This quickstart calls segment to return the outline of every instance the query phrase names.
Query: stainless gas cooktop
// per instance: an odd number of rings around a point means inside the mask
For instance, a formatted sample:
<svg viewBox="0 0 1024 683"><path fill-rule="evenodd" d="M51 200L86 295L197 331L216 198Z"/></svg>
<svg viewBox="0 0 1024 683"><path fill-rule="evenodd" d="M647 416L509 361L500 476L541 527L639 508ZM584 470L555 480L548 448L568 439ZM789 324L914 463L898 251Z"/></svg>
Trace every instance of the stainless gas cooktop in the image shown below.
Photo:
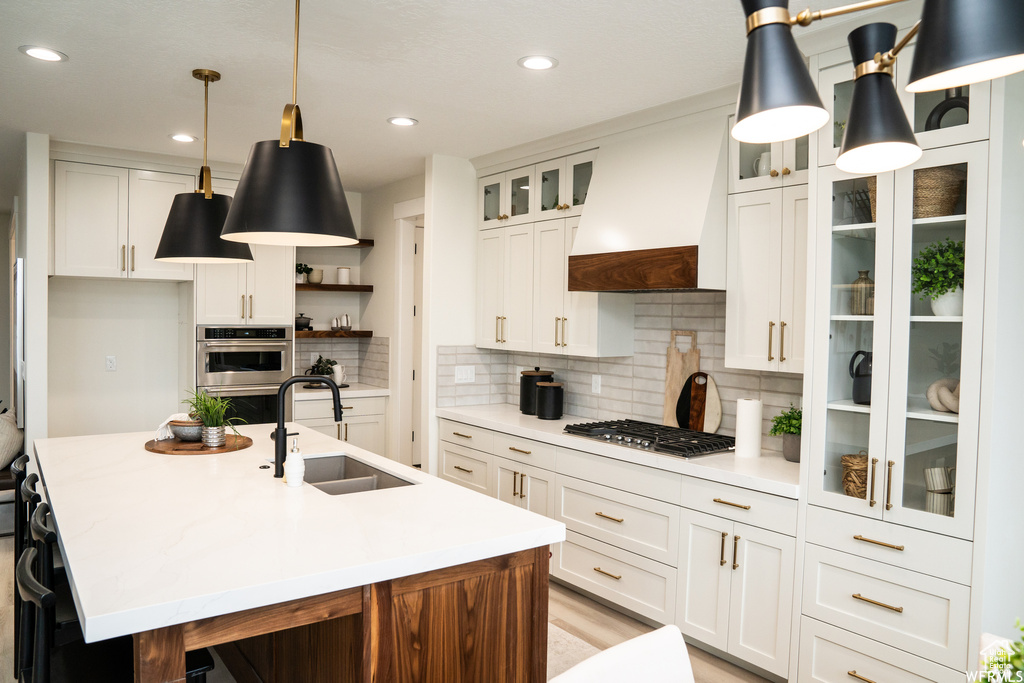
<svg viewBox="0 0 1024 683"><path fill-rule="evenodd" d="M735 437L709 433L627 419L571 424L564 428L565 433L631 448L651 451L686 458L723 452L735 449Z"/></svg>

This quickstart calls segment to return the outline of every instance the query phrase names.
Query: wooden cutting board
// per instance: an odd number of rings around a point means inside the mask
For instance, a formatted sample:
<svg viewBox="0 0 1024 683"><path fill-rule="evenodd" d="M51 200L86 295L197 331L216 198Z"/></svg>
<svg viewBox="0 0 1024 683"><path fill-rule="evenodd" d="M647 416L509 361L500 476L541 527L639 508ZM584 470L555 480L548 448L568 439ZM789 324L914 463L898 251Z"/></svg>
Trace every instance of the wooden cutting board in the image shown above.
<svg viewBox="0 0 1024 683"><path fill-rule="evenodd" d="M722 412L721 399L715 382L707 373L697 372L689 376L682 387L676 408L676 418L679 426L693 430L711 433L715 433L721 424Z"/></svg>
<svg viewBox="0 0 1024 683"><path fill-rule="evenodd" d="M685 381L694 373L700 371L700 351L696 345L697 333L693 331L672 330L670 343L667 349L665 398L663 417L663 424L669 426L685 426L678 423L676 415L677 404ZM677 337L690 337L690 347L688 351L680 351L677 346Z"/></svg>

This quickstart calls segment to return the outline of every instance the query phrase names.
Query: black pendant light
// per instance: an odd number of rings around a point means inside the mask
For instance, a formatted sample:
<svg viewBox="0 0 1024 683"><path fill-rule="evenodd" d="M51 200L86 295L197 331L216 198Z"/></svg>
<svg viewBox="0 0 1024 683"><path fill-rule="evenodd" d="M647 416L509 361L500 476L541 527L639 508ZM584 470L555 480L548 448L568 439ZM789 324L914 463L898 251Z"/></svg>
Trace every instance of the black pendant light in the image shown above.
<svg viewBox="0 0 1024 683"><path fill-rule="evenodd" d="M846 172L858 174L887 172L912 164L922 156L922 150L917 144L913 131L899 100L893 81L891 63L887 66L873 59L876 54L885 54L894 48L898 28L888 23L871 23L860 27L849 34L848 39L853 61L856 66L855 79L848 120L836 166Z"/></svg>
<svg viewBox="0 0 1024 683"><path fill-rule="evenodd" d="M908 92L923 92L947 89L993 79L1024 70L1024 0L925 0L918 39L907 88Z"/></svg>
<svg viewBox="0 0 1024 683"><path fill-rule="evenodd" d="M280 139L257 142L252 147L221 234L225 240L258 244L301 246L343 246L358 243L355 229L332 151L324 146L303 141L300 109L296 103L299 35L299 0L296 0L292 102L284 107Z"/></svg>
<svg viewBox="0 0 1024 683"><path fill-rule="evenodd" d="M213 194L211 183L211 175L207 160L208 84L221 79L219 72L206 69L196 69L191 75L204 82L204 112L203 163L200 173L199 189L195 192L177 194L174 199L155 256L155 260L190 263L225 263L253 261L248 245L225 241L220 235L232 201L231 197Z"/></svg>
<svg viewBox="0 0 1024 683"><path fill-rule="evenodd" d="M787 0L741 0L747 19L747 47L743 74L732 135L737 140L750 143L769 143L800 137L821 128L828 122L829 115L823 106L792 34Z"/></svg>

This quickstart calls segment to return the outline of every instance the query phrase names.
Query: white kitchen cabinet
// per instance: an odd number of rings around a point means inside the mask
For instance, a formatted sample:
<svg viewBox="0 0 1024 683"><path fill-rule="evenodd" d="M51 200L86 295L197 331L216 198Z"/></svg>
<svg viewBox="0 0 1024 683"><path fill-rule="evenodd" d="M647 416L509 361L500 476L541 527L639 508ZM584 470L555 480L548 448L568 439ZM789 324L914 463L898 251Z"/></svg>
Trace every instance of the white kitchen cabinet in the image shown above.
<svg viewBox="0 0 1024 683"><path fill-rule="evenodd" d="M334 422L333 403L329 398L296 400L293 412L295 422L374 453L387 457L386 436L386 411L387 399L383 397L370 397L350 398L342 395L343 419L341 423Z"/></svg>
<svg viewBox="0 0 1024 683"><path fill-rule="evenodd" d="M788 676L796 541L792 537L683 508L681 512L681 553L678 575L676 622L685 635L722 650L781 677Z"/></svg>
<svg viewBox="0 0 1024 683"><path fill-rule="evenodd" d="M808 219L808 190L805 184L790 187L731 195L729 199L725 365L732 368L803 373L805 324L806 260Z"/></svg>
<svg viewBox="0 0 1024 683"><path fill-rule="evenodd" d="M477 450L442 440L439 445L439 477L486 495L492 495L491 474L493 456L489 453Z"/></svg>
<svg viewBox="0 0 1024 683"><path fill-rule="evenodd" d="M534 224L505 227L478 232L477 347L524 351L531 350L533 318L533 275L534 271L533 252Z"/></svg>
<svg viewBox="0 0 1024 683"><path fill-rule="evenodd" d="M729 194L807 184L809 168L809 136L773 143L748 143L738 141L730 135L729 140ZM728 125L731 131L735 116L730 116Z"/></svg>
<svg viewBox="0 0 1024 683"><path fill-rule="evenodd" d="M534 165L525 167L480 178L478 182L480 227L485 228L516 225L534 220L537 202L535 198L536 172Z"/></svg>
<svg viewBox="0 0 1024 683"><path fill-rule="evenodd" d="M539 185L536 215L537 220L578 216L582 213L593 172L593 167L597 154L597 149L569 156L555 159L536 165L536 175Z"/></svg>
<svg viewBox="0 0 1024 683"><path fill-rule="evenodd" d="M496 497L503 501L547 517L554 517L554 495L553 472L500 457L494 457L493 462Z"/></svg>
<svg viewBox="0 0 1024 683"><path fill-rule="evenodd" d="M370 415L345 417L340 425L340 436L341 440L374 453L387 456L386 443L386 418L384 414Z"/></svg>
<svg viewBox="0 0 1024 683"><path fill-rule="evenodd" d="M178 194L195 191L194 176L63 161L54 161L54 225L53 254L55 275L185 281L193 279L193 265L161 262L154 258L173 199Z"/></svg>

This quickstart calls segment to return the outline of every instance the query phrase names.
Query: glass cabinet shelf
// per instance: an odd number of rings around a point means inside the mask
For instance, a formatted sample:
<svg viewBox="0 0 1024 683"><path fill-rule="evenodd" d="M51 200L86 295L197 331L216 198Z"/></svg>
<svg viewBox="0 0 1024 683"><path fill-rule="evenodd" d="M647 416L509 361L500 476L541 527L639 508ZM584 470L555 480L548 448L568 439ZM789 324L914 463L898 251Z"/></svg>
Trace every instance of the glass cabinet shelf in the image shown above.
<svg viewBox="0 0 1024 683"><path fill-rule="evenodd" d="M837 410L847 412L852 412L868 414L870 413L870 405L858 404L849 399L839 399L841 400L830 401L827 406L829 410Z"/></svg>
<svg viewBox="0 0 1024 683"><path fill-rule="evenodd" d="M872 222L868 223L862 223L839 225L834 225L831 230L835 233L842 233L846 236L874 241L875 237L873 232L867 232L876 230L876 223Z"/></svg>
<svg viewBox="0 0 1024 683"><path fill-rule="evenodd" d="M860 322L872 322L874 319L873 315L831 315L831 321Z"/></svg>
<svg viewBox="0 0 1024 683"><path fill-rule="evenodd" d="M941 323L962 323L963 319L963 316L946 316L924 315L912 315L910 318L910 322Z"/></svg>
<svg viewBox="0 0 1024 683"><path fill-rule="evenodd" d="M907 400L907 417L913 419L917 419L948 423L957 423L960 417L956 413L937 411L931 408L927 400L922 397L910 396Z"/></svg>
<svg viewBox="0 0 1024 683"><path fill-rule="evenodd" d="M963 228L963 224L967 220L967 216L962 213L957 215L943 216L912 219L912 225L916 226L955 227Z"/></svg>

